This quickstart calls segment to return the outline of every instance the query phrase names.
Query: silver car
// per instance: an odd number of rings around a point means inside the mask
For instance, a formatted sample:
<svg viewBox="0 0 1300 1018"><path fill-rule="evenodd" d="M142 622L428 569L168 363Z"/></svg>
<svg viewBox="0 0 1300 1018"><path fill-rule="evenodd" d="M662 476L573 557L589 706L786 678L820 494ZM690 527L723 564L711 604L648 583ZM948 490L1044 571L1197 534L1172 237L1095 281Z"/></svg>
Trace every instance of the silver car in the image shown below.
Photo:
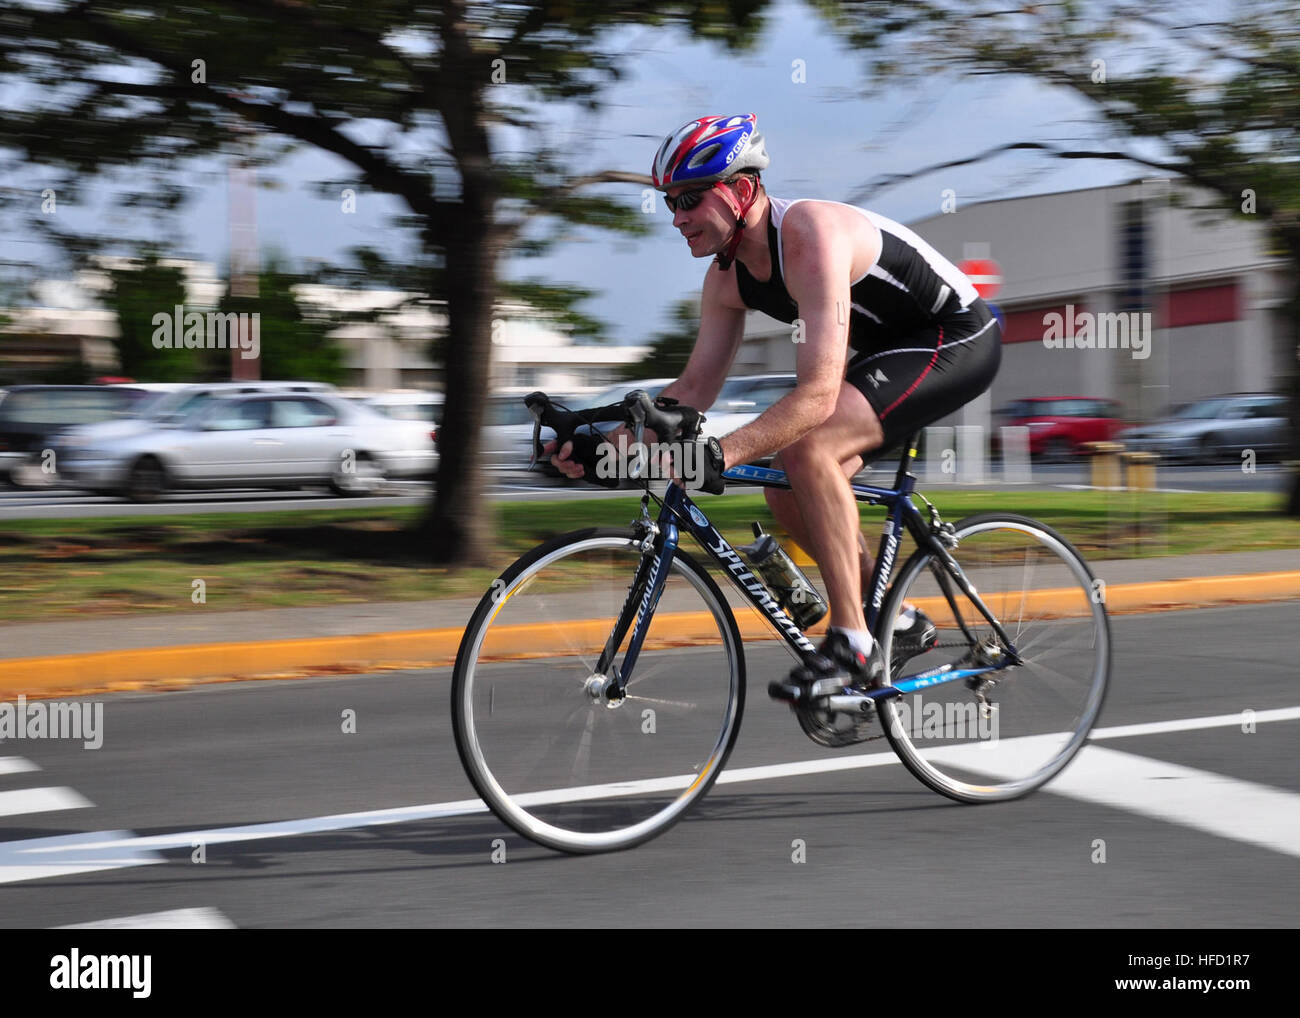
<svg viewBox="0 0 1300 1018"><path fill-rule="evenodd" d="M1267 394L1234 394L1208 398L1184 405L1165 418L1144 426L1123 430L1117 437L1129 450L1157 452L1166 458L1207 462L1239 456L1243 450L1252 449L1261 458L1282 453L1286 445L1288 408L1286 397Z"/></svg>
<svg viewBox="0 0 1300 1018"><path fill-rule="evenodd" d="M707 419L703 430L706 435L720 438L751 422L794 388L797 381L794 373L777 373L746 376L733 376L726 380L717 398L706 414Z"/></svg>
<svg viewBox="0 0 1300 1018"><path fill-rule="evenodd" d="M190 411L157 422L154 428L68 448L59 464L70 484L93 491L118 493L134 500L147 501L175 489L248 488L283 488L324 484L340 494L366 494L375 491L386 478L430 476L434 465L432 430L426 422L396 421L325 392L213 394Z"/></svg>

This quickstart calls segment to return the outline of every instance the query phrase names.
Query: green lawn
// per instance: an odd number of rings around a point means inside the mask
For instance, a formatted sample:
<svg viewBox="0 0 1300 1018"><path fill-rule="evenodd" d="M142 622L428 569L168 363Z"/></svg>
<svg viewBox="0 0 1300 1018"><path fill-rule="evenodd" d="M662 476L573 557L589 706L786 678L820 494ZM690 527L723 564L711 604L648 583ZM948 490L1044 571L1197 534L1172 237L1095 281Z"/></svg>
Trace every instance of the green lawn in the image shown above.
<svg viewBox="0 0 1300 1018"><path fill-rule="evenodd" d="M17 521L0 525L0 620L13 621L189 609L196 578L205 581L207 605L216 610L480 595L495 575L522 552L554 534L584 526L626 524L639 512L637 497L495 504L499 532L491 568L452 570L424 565L411 530L420 509L363 509L64 520ZM1300 520L1277 516L1278 496L1265 494L1147 494L1091 492L960 492L941 492L932 497L950 522L975 512L1000 509L1033 516L1058 529L1090 559L1300 547ZM748 543L753 518L772 528L762 495L741 494L700 500L713 521L733 543ZM877 531L882 509L863 507L868 533Z"/></svg>

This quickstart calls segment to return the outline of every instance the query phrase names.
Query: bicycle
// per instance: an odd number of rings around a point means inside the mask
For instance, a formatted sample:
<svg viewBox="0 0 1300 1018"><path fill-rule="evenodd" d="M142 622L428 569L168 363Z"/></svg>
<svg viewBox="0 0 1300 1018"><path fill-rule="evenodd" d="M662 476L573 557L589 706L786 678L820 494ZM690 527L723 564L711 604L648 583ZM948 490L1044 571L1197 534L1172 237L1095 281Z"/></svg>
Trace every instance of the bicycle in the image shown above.
<svg viewBox="0 0 1300 1018"><path fill-rule="evenodd" d="M502 821L531 840L563 852L588 853L631 848L665 831L708 792L724 767L738 736L745 695L744 646L734 610L709 572L679 544L686 530L734 585L739 605L750 604L799 660L816 653L807 636L678 482L670 483L662 499L652 493L644 463L640 516L628 528L588 528L555 537L523 555L495 580L470 619L459 649L452 684L452 718L458 752L476 792ZM1102 587L1072 544L1050 528L1025 516L985 512L950 525L914 486L915 436L903 445L893 489L853 484L856 499L888 510L865 607L892 682L881 689L845 689L792 708L804 732L821 746L839 748L885 737L907 769L932 790L965 803L1004 801L1028 794L1056 776L1082 747L1101 710L1110 670L1110 634ZM665 441L691 437L693 418L637 389L618 404L578 415L537 392L525 398L534 415L534 450L543 425L555 429L557 448L581 428L621 419L641 444L647 426ZM913 659L922 669L903 675L907 660L891 661L894 626L907 601L928 612L938 629L938 644ZM782 470L744 464L727 469L723 479L789 488ZM917 546L890 583L904 528ZM928 519L912 501L914 494L928 507Z"/></svg>

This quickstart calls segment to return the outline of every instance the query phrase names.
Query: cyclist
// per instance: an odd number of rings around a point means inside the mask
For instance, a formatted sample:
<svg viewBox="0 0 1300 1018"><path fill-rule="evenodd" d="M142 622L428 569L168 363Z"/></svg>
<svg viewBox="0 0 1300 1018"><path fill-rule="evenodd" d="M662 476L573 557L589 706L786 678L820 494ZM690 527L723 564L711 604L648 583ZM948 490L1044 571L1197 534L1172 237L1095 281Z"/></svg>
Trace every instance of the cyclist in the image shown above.
<svg viewBox="0 0 1300 1018"><path fill-rule="evenodd" d="M885 682L881 657L867 627L862 596L873 564L849 481L864 465L864 455L883 449L971 401L990 386L1001 360L1000 328L968 278L911 230L873 212L831 201L769 198L759 176L770 163L754 114L700 117L685 124L661 142L651 174L694 258L714 258L704 279L698 337L681 377L660 394L701 409L713 405L739 348L747 309L756 309L795 327L797 385L758 418L710 446L704 490L721 491L720 471L777 452L773 465L786 471L792 489L765 489L775 519L817 560L830 606L830 631L811 667L798 666L787 680L768 687L773 697L794 702L851 685L867 687ZM923 613L909 605L894 633L895 660L906 659L934 646L936 630ZM574 461L567 442L551 462L570 477L581 477L592 465L589 455Z"/></svg>

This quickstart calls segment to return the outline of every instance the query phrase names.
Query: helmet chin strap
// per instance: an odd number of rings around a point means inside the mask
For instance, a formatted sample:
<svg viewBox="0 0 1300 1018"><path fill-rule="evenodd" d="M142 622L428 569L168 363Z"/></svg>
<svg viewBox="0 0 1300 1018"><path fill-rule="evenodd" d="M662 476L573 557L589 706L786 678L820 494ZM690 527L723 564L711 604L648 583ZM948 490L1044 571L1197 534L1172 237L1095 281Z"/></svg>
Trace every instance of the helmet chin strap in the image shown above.
<svg viewBox="0 0 1300 1018"><path fill-rule="evenodd" d="M729 188L719 181L714 188L736 217L736 224L724 251L717 254L715 260L721 270L725 271L730 268L742 239L747 215L755 203L758 196L757 186L743 207L736 201Z"/></svg>

